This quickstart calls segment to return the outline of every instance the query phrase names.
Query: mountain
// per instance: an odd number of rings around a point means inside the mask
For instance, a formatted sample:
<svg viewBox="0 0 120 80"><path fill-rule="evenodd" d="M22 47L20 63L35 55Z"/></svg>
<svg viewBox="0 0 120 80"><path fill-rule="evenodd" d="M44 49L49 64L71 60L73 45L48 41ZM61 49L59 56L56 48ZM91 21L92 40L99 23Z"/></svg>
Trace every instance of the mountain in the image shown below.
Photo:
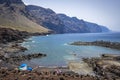
<svg viewBox="0 0 120 80"><path fill-rule="evenodd" d="M26 6L22 1L23 0L0 0L0 27L3 28L10 28L15 30L31 32L32 33L37 33L35 32L44 33L48 33L52 32L57 33L91 33L102 32L106 32L110 30L104 26L99 25L94 23L88 22L85 21L81 19L81 20L75 17L70 17L64 14L57 14L52 10L48 8L43 8L38 6L30 5Z"/></svg>
<svg viewBox="0 0 120 80"><path fill-rule="evenodd" d="M45 27L46 28L53 30L55 33L63 33L64 27L64 25L62 21L61 21L56 13L50 9L43 8L38 6L29 5L27 6L26 7L29 12L29 14L33 16L34 18L34 20L37 20L35 22Z"/></svg>
<svg viewBox="0 0 120 80"><path fill-rule="evenodd" d="M30 5L26 6L26 7L30 15L34 17L33 21L34 21L39 24L45 27L46 28L53 30L55 33L92 33L101 32L105 32L109 31L109 29L103 26L101 26L97 24L93 23L78 19L79 18L74 17L70 17L64 14L57 14L52 10L48 8L48 9L37 6L31 5Z"/></svg>
<svg viewBox="0 0 120 80"><path fill-rule="evenodd" d="M26 8L25 4L20 0L0 0L0 27L6 28L10 28L15 30L24 31L30 32L33 33L39 32L40 33L48 33L49 31L50 30L43 27L44 26L39 25L28 18L28 17L32 17L31 18L33 17L29 14L27 9Z"/></svg>
<svg viewBox="0 0 120 80"><path fill-rule="evenodd" d="M90 32L94 33L101 32L109 32L110 31L107 27L99 25L95 23L87 22L86 20L86 24L89 28Z"/></svg>
<svg viewBox="0 0 120 80"><path fill-rule="evenodd" d="M65 26L64 28L64 32L67 33L89 33L89 31L90 33L89 28L83 20L80 20L75 17L71 17L67 16L64 14L58 14L59 20L60 18L63 22Z"/></svg>
<svg viewBox="0 0 120 80"><path fill-rule="evenodd" d="M60 20L61 19L64 23L65 27L64 32L67 33L94 33L103 32L107 32L110 30L104 26L101 26L95 23L88 22L81 19L80 21L78 18L74 17L70 17L64 14L58 14Z"/></svg>

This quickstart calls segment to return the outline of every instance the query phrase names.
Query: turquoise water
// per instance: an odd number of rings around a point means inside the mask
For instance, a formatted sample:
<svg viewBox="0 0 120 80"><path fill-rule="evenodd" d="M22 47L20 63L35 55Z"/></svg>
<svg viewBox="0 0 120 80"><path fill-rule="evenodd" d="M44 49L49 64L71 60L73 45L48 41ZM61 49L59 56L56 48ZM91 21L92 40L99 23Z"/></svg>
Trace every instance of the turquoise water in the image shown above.
<svg viewBox="0 0 120 80"><path fill-rule="evenodd" d="M57 34L45 36L34 36L28 39L27 40L27 41L22 43L22 46L26 47L29 49L23 54L37 53L39 52L47 54L47 57L45 57L37 59L33 59L29 61L29 62L40 65L41 66L66 66L69 61L74 61L72 60L79 61L84 57L94 57L98 56L103 53L114 54L120 54L120 50L112 49L103 47L95 46L77 46L69 45L69 43L76 41L91 41L102 40L116 42L120 42L120 33L89 33L91 34L87 33L82 33L84 34ZM72 55L75 54L77 55Z"/></svg>

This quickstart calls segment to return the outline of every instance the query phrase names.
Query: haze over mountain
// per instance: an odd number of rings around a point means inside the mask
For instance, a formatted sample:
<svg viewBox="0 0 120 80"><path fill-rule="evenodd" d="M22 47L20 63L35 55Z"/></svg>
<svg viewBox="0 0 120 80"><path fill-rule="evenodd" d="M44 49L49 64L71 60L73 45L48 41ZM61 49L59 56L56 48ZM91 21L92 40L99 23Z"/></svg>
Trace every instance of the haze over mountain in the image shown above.
<svg viewBox="0 0 120 80"><path fill-rule="evenodd" d="M46 33L52 31L55 33L92 33L101 32L105 32L109 31L109 29L103 26L101 26L97 24L89 22L87 22L83 20L79 20L78 18L74 17L70 17L64 14L56 14L53 10L44 8L38 6L30 5L26 6L21 0L0 0L0 27L16 29L21 31L25 31L34 33L35 32Z"/></svg>

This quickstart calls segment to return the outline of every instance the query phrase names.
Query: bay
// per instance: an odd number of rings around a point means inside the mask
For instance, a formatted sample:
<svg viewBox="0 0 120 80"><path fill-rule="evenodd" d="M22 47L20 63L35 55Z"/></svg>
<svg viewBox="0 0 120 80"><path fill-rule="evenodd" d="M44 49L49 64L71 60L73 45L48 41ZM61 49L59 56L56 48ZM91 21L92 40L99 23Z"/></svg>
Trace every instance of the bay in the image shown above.
<svg viewBox="0 0 120 80"><path fill-rule="evenodd" d="M29 49L22 54L25 54L36 53L40 52L48 55L45 57L37 59L33 59L27 62L30 62L36 64L40 66L44 66L48 67L53 66L67 66L68 62L73 61L79 61L84 57L97 57L104 53L107 54L120 54L120 50L119 50L108 48L97 46L78 46L68 45L71 43L77 41L87 41L91 42L92 41L101 40L115 42L120 42L120 33L118 32L112 32L108 33L86 33L70 34L57 34L42 36L33 36L25 41L21 45Z"/></svg>

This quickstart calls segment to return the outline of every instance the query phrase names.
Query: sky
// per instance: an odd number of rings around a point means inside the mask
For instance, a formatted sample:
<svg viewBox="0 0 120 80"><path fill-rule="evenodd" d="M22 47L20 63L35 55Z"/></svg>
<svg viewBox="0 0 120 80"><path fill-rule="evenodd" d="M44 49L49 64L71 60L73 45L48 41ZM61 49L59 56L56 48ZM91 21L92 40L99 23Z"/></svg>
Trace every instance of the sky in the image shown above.
<svg viewBox="0 0 120 80"><path fill-rule="evenodd" d="M57 13L63 13L71 17L76 17L80 19L84 19L83 20L99 24L99 25L103 25L108 27L111 30L116 31L120 31L120 4L120 0L23 0L23 2L27 5L35 5L40 6L45 8L49 8L56 12Z"/></svg>

